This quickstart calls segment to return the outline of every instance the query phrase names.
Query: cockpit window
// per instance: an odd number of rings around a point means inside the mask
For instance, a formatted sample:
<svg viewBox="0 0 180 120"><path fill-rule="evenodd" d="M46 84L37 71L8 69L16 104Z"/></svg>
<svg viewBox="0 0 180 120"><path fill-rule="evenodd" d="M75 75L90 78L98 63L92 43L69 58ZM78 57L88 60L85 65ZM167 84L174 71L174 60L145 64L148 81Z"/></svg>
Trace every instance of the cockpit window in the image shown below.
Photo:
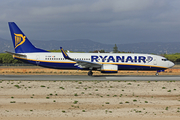
<svg viewBox="0 0 180 120"><path fill-rule="evenodd" d="M162 61L167 61L167 59L162 59Z"/></svg>

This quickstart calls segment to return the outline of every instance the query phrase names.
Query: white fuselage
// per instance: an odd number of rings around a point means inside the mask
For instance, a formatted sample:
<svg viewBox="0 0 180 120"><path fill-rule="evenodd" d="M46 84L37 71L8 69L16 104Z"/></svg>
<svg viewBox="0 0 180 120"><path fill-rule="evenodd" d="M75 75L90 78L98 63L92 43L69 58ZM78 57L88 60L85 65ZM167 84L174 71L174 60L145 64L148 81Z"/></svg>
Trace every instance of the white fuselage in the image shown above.
<svg viewBox="0 0 180 120"><path fill-rule="evenodd" d="M118 70L155 70L166 69L171 67L174 66L174 63L161 56L148 54L119 53L68 53L69 56L74 59L96 63L103 64L117 65L118 66ZM62 53L51 52L47 53L49 52L43 53L23 53L21 54L28 56L25 58L15 56L15 58L22 59L29 62L33 64L37 64L45 67L49 67L63 69L77 69L77 67L75 67L76 62L69 60L65 59L62 54Z"/></svg>

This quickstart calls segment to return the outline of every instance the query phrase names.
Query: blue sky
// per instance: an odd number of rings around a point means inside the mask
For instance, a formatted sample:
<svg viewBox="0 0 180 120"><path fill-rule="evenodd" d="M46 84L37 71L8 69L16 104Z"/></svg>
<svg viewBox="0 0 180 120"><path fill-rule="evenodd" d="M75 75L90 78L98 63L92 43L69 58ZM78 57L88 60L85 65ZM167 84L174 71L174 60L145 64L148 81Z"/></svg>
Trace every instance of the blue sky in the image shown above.
<svg viewBox="0 0 180 120"><path fill-rule="evenodd" d="M180 1L178 0L1 0L0 9L0 37L6 39L10 40L9 28L7 22L16 22L16 23L30 40L63 40L84 39L88 39L99 42L103 43L112 44L129 43L144 42L173 42L180 41L180 13Z"/></svg>

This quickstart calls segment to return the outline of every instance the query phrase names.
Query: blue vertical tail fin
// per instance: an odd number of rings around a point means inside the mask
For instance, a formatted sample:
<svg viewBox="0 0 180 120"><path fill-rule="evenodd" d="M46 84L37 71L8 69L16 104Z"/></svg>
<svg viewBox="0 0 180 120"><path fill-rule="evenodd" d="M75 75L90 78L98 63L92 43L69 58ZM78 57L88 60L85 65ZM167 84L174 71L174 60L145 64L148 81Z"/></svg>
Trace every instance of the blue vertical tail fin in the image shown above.
<svg viewBox="0 0 180 120"><path fill-rule="evenodd" d="M14 22L9 22L8 25L9 23L9 27L13 43L15 51L15 53L24 53L39 52L48 52L48 51L41 49L35 47L28 39L24 34Z"/></svg>

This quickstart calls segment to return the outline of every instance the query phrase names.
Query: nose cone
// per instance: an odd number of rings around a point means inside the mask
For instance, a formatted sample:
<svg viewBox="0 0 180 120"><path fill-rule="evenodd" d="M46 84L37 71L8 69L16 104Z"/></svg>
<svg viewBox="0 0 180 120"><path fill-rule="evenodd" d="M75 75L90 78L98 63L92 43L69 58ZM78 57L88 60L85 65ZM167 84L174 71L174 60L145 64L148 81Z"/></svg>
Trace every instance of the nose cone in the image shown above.
<svg viewBox="0 0 180 120"><path fill-rule="evenodd" d="M169 64L169 68L173 67L175 64L173 62L169 61L168 66Z"/></svg>

